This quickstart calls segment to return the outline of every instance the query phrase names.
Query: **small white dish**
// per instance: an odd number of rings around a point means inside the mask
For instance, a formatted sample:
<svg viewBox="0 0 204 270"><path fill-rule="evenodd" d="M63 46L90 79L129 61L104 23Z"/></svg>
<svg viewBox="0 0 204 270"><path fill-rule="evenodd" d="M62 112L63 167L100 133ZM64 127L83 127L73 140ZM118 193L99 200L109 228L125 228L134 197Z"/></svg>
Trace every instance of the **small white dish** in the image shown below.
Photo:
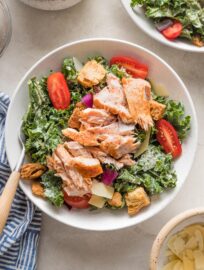
<svg viewBox="0 0 204 270"><path fill-rule="evenodd" d="M149 66L149 78L156 83L163 85L170 93L171 98L181 101L185 105L186 113L192 116L192 126L191 131L187 139L183 145L183 154L174 164L178 177L177 187L174 189L161 195L158 200L153 200L151 206L143 210L137 215L133 217L129 217L126 209L119 211L114 211L105 209L96 211L82 210L77 209L69 211L65 205L58 210L48 202L33 195L31 191L31 187L29 181L21 181L20 186L31 201L47 214L51 217L65 224L83 229L99 231L114 230L119 229L138 224L146 220L155 215L165 207L173 200L185 181L193 162L197 144L197 119L194 107L189 93L182 81L173 69L163 60L158 56L146 49L134 44L124 41L104 38L102 39L87 39L67 44L51 52L39 60L25 75L18 84L11 101L8 111L5 134L6 142L6 149L8 158L11 168L14 168L19 157L21 149L17 135L22 118L26 111L29 102L27 81L34 76L41 77L49 73L50 69L55 71L60 70L63 59L68 56L74 56L82 62L90 56L98 55L102 55L108 59L115 55L123 55L135 57L145 63Z"/></svg>
<svg viewBox="0 0 204 270"><path fill-rule="evenodd" d="M122 3L124 7L128 14L137 26L148 35L152 38L158 41L163 44L171 47L174 48L186 51L198 53L204 53L204 47L198 47L194 45L189 41L185 39L178 39L174 41L170 41L165 38L155 27L152 21L148 18L145 15L143 8L139 7L132 9L130 5L131 1L132 0L121 0Z"/></svg>
<svg viewBox="0 0 204 270"><path fill-rule="evenodd" d="M158 234L156 238L152 247L150 259L150 270L162 270L165 264L165 262L166 258L165 253L167 249L167 244L172 235L176 234L177 233L186 227L191 225L194 224L204 224L204 208L198 208L194 209L188 210L178 215L169 221L161 230Z"/></svg>
<svg viewBox="0 0 204 270"><path fill-rule="evenodd" d="M65 9L77 4L78 3L82 1L80 0L20 0L24 3L32 7L39 9L46 10L51 10L49 11L56 10L60 10Z"/></svg>

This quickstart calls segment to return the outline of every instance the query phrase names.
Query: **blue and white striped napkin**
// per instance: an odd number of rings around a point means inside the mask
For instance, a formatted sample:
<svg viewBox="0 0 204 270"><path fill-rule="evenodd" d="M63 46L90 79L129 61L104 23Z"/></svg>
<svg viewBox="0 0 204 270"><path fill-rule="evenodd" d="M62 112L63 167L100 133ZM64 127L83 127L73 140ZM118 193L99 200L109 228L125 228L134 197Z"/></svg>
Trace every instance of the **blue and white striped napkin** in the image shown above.
<svg viewBox="0 0 204 270"><path fill-rule="evenodd" d="M39 236L41 225L41 213L29 200L25 195L20 188L18 188L12 207L4 232L0 236L0 270L31 270L36 269L36 263L37 249L39 240ZM9 97L2 93L0 93L0 194L10 174L10 168L7 159L5 149L4 129L7 110L9 103Z"/></svg>

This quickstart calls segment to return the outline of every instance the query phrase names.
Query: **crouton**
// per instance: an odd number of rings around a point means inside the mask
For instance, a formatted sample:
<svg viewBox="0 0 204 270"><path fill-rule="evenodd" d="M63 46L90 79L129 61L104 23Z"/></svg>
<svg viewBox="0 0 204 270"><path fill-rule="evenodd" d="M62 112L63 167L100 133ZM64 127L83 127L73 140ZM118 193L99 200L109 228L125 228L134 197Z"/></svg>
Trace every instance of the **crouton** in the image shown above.
<svg viewBox="0 0 204 270"><path fill-rule="evenodd" d="M134 190L130 192L128 192L125 196L126 203L128 208L128 214L131 216L136 214L144 207L149 205L150 204L150 200L143 187L139 187Z"/></svg>
<svg viewBox="0 0 204 270"><path fill-rule="evenodd" d="M192 38L192 43L197 46L199 47L203 47L204 46L204 42L199 35L197 35Z"/></svg>
<svg viewBox="0 0 204 270"><path fill-rule="evenodd" d="M22 166L20 170L20 175L22 179L31 180L39 178L46 170L46 167L43 165L39 163L29 163L22 165Z"/></svg>
<svg viewBox="0 0 204 270"><path fill-rule="evenodd" d="M165 111L166 106L163 104L156 102L158 101L151 100L150 103L150 111L152 118L156 121L157 121L162 118Z"/></svg>
<svg viewBox="0 0 204 270"><path fill-rule="evenodd" d="M33 182L32 185L32 193L37 196L42 197L44 197L44 189L40 182Z"/></svg>
<svg viewBox="0 0 204 270"><path fill-rule="evenodd" d="M90 60L92 61L88 61L80 71L77 80L78 78L79 83L81 84L85 87L91 87L98 84L102 81L106 74L106 71L102 65L98 63L94 60Z"/></svg>
<svg viewBox="0 0 204 270"><path fill-rule="evenodd" d="M108 204L111 206L116 207L121 207L123 202L122 201L122 195L118 192L114 192L112 199L108 200Z"/></svg>

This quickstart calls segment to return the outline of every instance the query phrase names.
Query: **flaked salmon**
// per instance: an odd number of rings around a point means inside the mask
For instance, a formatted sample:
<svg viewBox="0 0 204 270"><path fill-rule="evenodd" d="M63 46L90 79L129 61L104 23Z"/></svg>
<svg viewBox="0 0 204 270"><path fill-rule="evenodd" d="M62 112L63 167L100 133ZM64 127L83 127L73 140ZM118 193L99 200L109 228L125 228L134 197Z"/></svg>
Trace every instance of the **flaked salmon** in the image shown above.
<svg viewBox="0 0 204 270"><path fill-rule="evenodd" d="M103 126L108 125L115 120L115 117L113 115L106 111L102 109L90 108L86 108L88 109L83 110L80 115L81 116L81 120L82 124L83 122L87 123L91 125Z"/></svg>
<svg viewBox="0 0 204 270"><path fill-rule="evenodd" d="M111 156L116 159L118 159L127 154L130 153L134 152L140 144L141 143L135 142L134 136L129 136L111 135L107 135L105 140L101 142L100 147L102 150L103 151Z"/></svg>
<svg viewBox="0 0 204 270"><path fill-rule="evenodd" d="M98 159L94 158L90 158L79 156L78 157L74 157L71 162L72 166L77 169L77 170L83 177L90 178L95 177L103 173L103 170L100 163Z"/></svg>
<svg viewBox="0 0 204 270"><path fill-rule="evenodd" d="M118 160L118 162L122 163L124 166L132 166L136 164L136 162L131 158L130 154L127 154L125 155Z"/></svg>
<svg viewBox="0 0 204 270"><path fill-rule="evenodd" d="M79 108L75 108L73 111L73 112L68 121L68 127L73 128L79 129L81 125L80 118L81 109Z"/></svg>
<svg viewBox="0 0 204 270"><path fill-rule="evenodd" d="M114 165L118 170L121 169L124 165L124 164L116 160L108 155L99 148L97 147L87 147L87 149L93 156L94 157L98 159L102 164Z"/></svg>
<svg viewBox="0 0 204 270"><path fill-rule="evenodd" d="M119 121L115 122L114 122L109 125L103 126L87 127L87 130L93 133L100 134L113 134L124 135L129 135L133 134L133 133L135 126L134 124L124 124L123 122Z"/></svg>
<svg viewBox="0 0 204 270"><path fill-rule="evenodd" d="M93 98L93 102L95 107L100 109L104 109L109 112L116 115L119 115L121 119L124 123L131 123L134 121L133 120L129 111L128 111L126 99L124 94L123 89L118 78L114 75L110 73L108 74L107 75L107 86L98 93L95 94Z"/></svg>
<svg viewBox="0 0 204 270"><path fill-rule="evenodd" d="M62 130L62 132L64 136L85 146L97 146L99 145L98 138L97 134L94 134L86 130L80 131L78 131L74 129L70 128L65 128L67 129Z"/></svg>
<svg viewBox="0 0 204 270"><path fill-rule="evenodd" d="M92 158L92 156L90 152L85 149L87 148L85 148L79 143L75 141L64 142L64 147L70 152L73 157L78 157L80 156L88 158Z"/></svg>
<svg viewBox="0 0 204 270"><path fill-rule="evenodd" d="M73 158L69 152L65 149L64 145L58 145L54 152L53 160L55 155L56 156L60 159L61 163L63 166L63 171L61 167L60 170L56 170L58 176L59 176L63 179L68 195L73 196L73 194L75 194L74 196L82 196L87 193L91 191L91 184L84 180L83 176L72 166L72 160Z"/></svg>
<svg viewBox="0 0 204 270"><path fill-rule="evenodd" d="M127 101L129 110L135 124L139 124L144 130L148 130L149 127L153 126L153 122L150 111L151 89L151 85L146 81L142 79L127 78L123 78L123 81L122 79L125 94Z"/></svg>

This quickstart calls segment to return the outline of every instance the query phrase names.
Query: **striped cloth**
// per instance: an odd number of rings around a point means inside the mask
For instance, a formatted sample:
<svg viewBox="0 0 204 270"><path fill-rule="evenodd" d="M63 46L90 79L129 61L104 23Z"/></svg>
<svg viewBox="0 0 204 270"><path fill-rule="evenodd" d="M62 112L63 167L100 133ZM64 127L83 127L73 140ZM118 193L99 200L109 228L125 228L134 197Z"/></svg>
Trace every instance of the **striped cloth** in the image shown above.
<svg viewBox="0 0 204 270"><path fill-rule="evenodd" d="M41 225L41 212L32 204L21 190L22 189L18 188L12 207L4 232L0 236L0 270L31 270L36 269L36 261L37 249L39 240L39 236ZM7 159L5 149L4 129L7 110L9 103L9 97L0 92L0 194L10 174L10 168Z"/></svg>

